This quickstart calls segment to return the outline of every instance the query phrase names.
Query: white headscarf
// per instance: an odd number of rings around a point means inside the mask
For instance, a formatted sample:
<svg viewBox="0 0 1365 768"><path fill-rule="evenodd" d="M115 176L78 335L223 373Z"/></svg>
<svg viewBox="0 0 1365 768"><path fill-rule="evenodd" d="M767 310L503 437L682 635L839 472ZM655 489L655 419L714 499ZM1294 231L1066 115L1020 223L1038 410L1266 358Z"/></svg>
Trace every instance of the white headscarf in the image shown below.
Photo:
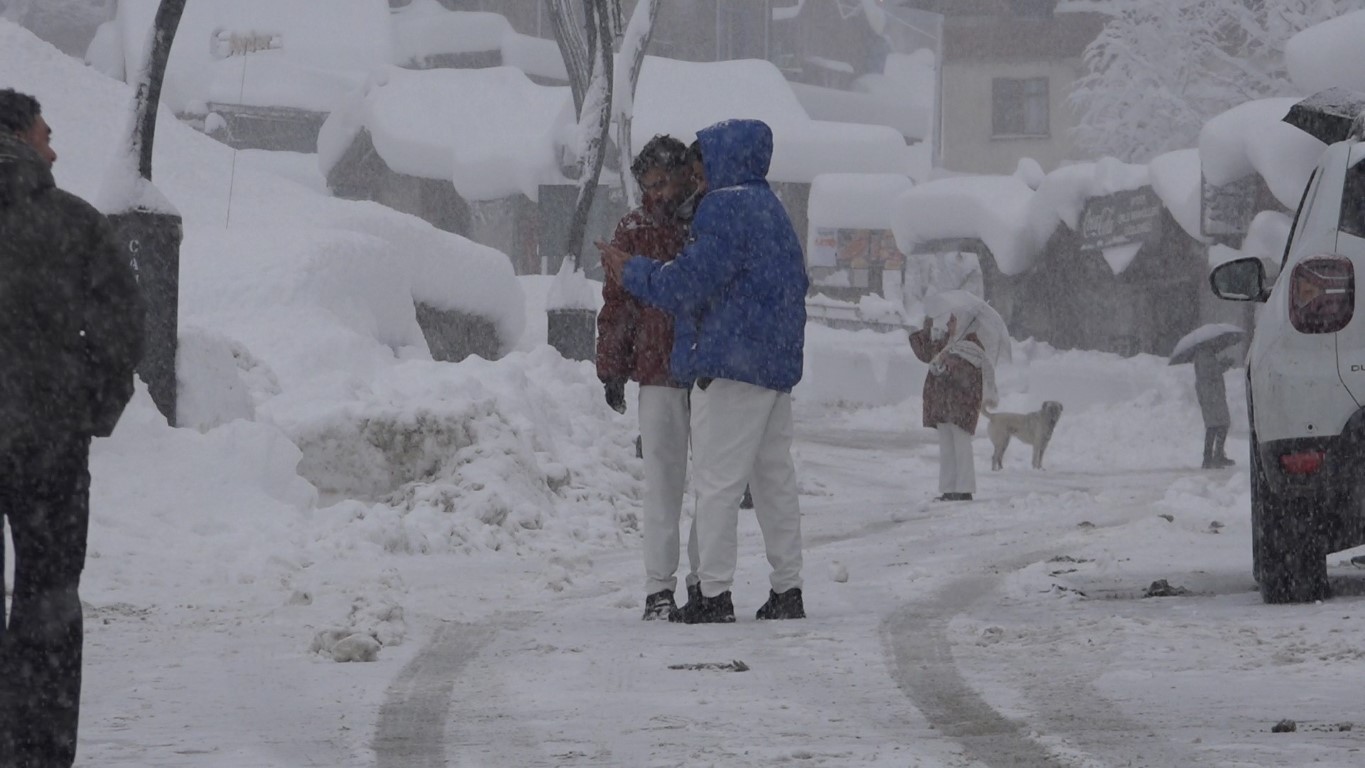
<svg viewBox="0 0 1365 768"><path fill-rule="evenodd" d="M994 408L998 403L998 394L994 366L988 357L982 345L974 341L970 341L965 338L972 331L970 322L967 327L959 330L933 359L930 364L932 369L941 373L945 367L943 358L947 355L953 355L967 362L981 371L983 384L982 405L987 408Z"/></svg>

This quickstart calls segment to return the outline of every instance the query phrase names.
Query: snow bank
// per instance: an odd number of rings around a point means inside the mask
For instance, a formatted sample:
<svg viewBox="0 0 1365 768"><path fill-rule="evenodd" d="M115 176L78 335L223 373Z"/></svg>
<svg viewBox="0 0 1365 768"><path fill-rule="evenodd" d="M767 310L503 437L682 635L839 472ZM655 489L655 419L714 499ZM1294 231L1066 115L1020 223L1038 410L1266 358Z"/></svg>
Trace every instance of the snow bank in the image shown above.
<svg viewBox="0 0 1365 768"><path fill-rule="evenodd" d="M1291 210L1296 207L1309 177L1325 147L1322 142L1283 121L1289 109L1299 98L1288 97L1257 100L1244 103L1210 119L1201 131L1199 145L1203 174L1210 184L1220 187L1255 173L1259 174L1280 203Z"/></svg>
<svg viewBox="0 0 1365 768"><path fill-rule="evenodd" d="M1365 50L1359 43L1365 36L1365 11L1355 11L1302 30L1287 40L1284 53L1285 62L1294 84L1305 92L1312 93L1334 87L1340 87L1365 92Z"/></svg>
<svg viewBox="0 0 1365 768"><path fill-rule="evenodd" d="M202 111L205 101L214 98L249 104L326 110L347 84L363 82L367 74L391 65L393 57L388 4L383 0L329 0L325 8L313 0L235 0L231 2L187 2L169 59L162 95L163 103L175 112ZM116 18L110 23L117 34L101 33L90 58L115 77L137 72L160 0L120 0ZM278 49L224 57L233 46L229 37L275 38ZM245 84L241 67L247 66Z"/></svg>
<svg viewBox="0 0 1365 768"><path fill-rule="evenodd" d="M459 193L468 200L492 200L520 193L536 201L539 185L566 181L558 169L556 136L573 121L572 97L567 87L538 86L516 67L500 67L483 69L415 71L393 68L329 117L319 138L319 161L325 175L362 128L368 130L379 154L393 171L417 177L451 180Z"/></svg>

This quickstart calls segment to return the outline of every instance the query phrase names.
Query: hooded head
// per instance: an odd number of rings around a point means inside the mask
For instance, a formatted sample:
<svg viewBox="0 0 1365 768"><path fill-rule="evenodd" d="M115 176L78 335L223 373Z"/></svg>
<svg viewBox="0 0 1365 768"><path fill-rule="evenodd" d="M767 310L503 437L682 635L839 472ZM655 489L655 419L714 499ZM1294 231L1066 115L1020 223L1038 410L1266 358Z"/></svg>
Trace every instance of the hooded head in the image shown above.
<svg viewBox="0 0 1365 768"><path fill-rule="evenodd" d="M767 123L754 119L738 119L719 122L699 131L698 136L708 188L712 190L766 179L773 151L773 134Z"/></svg>

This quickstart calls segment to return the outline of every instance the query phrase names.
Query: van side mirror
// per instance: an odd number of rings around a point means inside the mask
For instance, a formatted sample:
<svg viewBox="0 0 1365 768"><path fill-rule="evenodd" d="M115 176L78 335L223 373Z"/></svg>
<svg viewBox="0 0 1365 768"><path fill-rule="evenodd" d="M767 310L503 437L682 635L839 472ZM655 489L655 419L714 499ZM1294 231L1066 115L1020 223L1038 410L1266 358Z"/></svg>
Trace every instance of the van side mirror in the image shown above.
<svg viewBox="0 0 1365 768"><path fill-rule="evenodd" d="M1268 297L1264 264L1257 257L1247 257L1233 260L1222 264L1213 269L1209 276L1211 289L1215 296L1223 300L1264 302Z"/></svg>

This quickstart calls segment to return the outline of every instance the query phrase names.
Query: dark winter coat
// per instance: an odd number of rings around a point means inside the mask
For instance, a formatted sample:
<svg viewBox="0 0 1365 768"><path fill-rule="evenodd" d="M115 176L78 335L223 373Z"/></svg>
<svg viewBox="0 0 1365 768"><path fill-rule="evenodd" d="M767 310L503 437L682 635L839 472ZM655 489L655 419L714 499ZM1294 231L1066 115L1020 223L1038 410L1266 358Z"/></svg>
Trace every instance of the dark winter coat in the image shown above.
<svg viewBox="0 0 1365 768"><path fill-rule="evenodd" d="M982 370L959 357L951 354L943 357L943 371L937 371L931 366L923 386L923 427L935 428L940 424L954 424L970 434L975 434L983 396ZM910 342L915 355L922 361L928 363L947 345L947 337L935 341L927 330L919 330L910 334ZM975 333L966 335L965 340L982 345Z"/></svg>
<svg viewBox="0 0 1365 768"><path fill-rule="evenodd" d="M59 439L73 435L104 436L110 434L133 390L133 372L142 350L144 310L134 273L116 245L110 225L100 213L79 198L56 188L49 166L31 148L9 136L0 136L0 446L6 438Z"/></svg>
<svg viewBox="0 0 1365 768"><path fill-rule="evenodd" d="M664 310L644 304L616 282L608 280L603 285L603 306L597 318L596 368L599 379L604 381L633 379L643 385L676 386L669 369L674 337L672 316ZM640 207L625 216L618 225L611 243L623 251L665 263L674 259L686 243L689 225L671 217L661 217Z"/></svg>
<svg viewBox="0 0 1365 768"><path fill-rule="evenodd" d="M692 240L675 260L666 264L642 257L627 260L622 281L628 291L650 304L668 309L675 317L675 340L670 369L675 379L686 383L698 378L725 378L788 393L801 379L806 316L805 301L808 283L800 241L784 208L766 181L773 145L772 132L759 120L730 120L713 125L698 132L709 189L697 208L692 227Z"/></svg>
<svg viewBox="0 0 1365 768"><path fill-rule="evenodd" d="M1224 373L1235 365L1233 361L1221 358L1210 352L1200 352L1193 357L1196 382L1196 393L1204 423L1206 428L1225 427L1230 426L1230 416L1227 400L1224 378Z"/></svg>

